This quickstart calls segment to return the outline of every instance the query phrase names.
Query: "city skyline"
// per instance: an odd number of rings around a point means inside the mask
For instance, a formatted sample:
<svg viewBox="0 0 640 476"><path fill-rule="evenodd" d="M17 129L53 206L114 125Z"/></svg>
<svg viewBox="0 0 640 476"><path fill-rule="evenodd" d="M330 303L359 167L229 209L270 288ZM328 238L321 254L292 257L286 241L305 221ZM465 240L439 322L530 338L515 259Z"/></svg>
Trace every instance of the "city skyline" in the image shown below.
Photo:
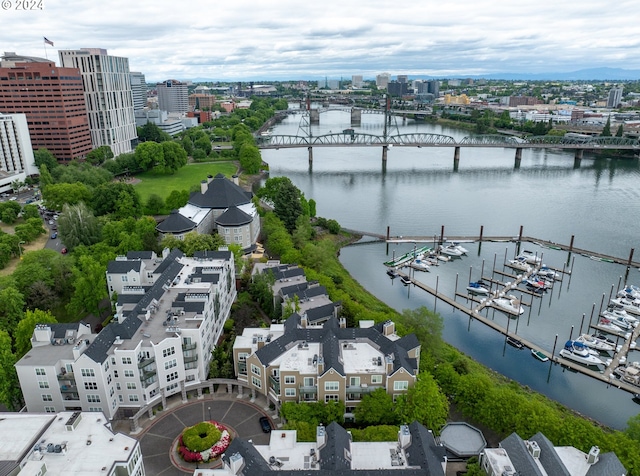
<svg viewBox="0 0 640 476"><path fill-rule="evenodd" d="M129 2L114 0L94 4L72 0L59 5L44 0L42 10L16 11L17 0L6 0L0 11L0 22L11 27L0 29L1 51L49 58L58 63L58 49L105 48L111 55L129 58L130 70L145 73L148 82L170 79L187 80L204 78L223 81L340 78L350 79L352 75L363 75L366 80L386 71L394 75L446 77L493 75L508 72L535 74L597 68L640 69L640 43L634 35L636 29L634 17L623 13L633 11L634 4L624 0L613 8L599 0L587 0L578 7L546 0L501 5L485 0L472 3L463 1L452 4L415 4L403 9L378 0L358 6L330 1L312 5L286 0L256 3L243 0L217 8L201 0L190 2L188 8L178 9L166 0ZM43 36L55 44L44 45Z"/></svg>

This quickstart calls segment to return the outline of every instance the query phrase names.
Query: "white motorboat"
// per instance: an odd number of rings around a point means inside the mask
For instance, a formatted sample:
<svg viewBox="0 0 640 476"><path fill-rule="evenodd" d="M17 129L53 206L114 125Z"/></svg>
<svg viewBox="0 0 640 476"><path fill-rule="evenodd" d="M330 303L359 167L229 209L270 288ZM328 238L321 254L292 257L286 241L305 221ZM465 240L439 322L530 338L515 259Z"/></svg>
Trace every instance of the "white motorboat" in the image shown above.
<svg viewBox="0 0 640 476"><path fill-rule="evenodd" d="M619 308L621 308L627 312L633 314L640 315L640 299L624 297L620 297L616 298L610 299L610 303L614 305Z"/></svg>
<svg viewBox="0 0 640 476"><path fill-rule="evenodd" d="M429 271L430 268L428 264L423 260L419 259L416 259L411 262L410 267L417 270L422 271Z"/></svg>
<svg viewBox="0 0 640 476"><path fill-rule="evenodd" d="M453 241L454 242L446 243L447 246L452 246L463 254L466 254L470 251L459 244L461 243L457 242Z"/></svg>
<svg viewBox="0 0 640 476"><path fill-rule="evenodd" d="M576 340L576 342L580 342L590 348L598 351L607 352L612 352L616 350L615 344L611 344L605 341L600 340L593 336L588 334L581 334Z"/></svg>
<svg viewBox="0 0 640 476"><path fill-rule="evenodd" d="M525 259L516 258L516 259L507 261L506 265L515 269L517 269L525 272L529 272L533 269L532 268L529 264L528 265Z"/></svg>
<svg viewBox="0 0 640 476"><path fill-rule="evenodd" d="M489 286L481 280L476 282L470 282L466 289L469 293L479 295L488 295L490 292Z"/></svg>
<svg viewBox="0 0 640 476"><path fill-rule="evenodd" d="M601 317L598 322L598 327L616 335L622 335L624 332L626 336L631 334L624 329L612 323L610 319L605 317Z"/></svg>
<svg viewBox="0 0 640 476"><path fill-rule="evenodd" d="M526 262L526 263L534 265L540 265L542 260L540 256L536 253L526 250L525 250L517 256L516 259L523 258Z"/></svg>
<svg viewBox="0 0 640 476"><path fill-rule="evenodd" d="M618 367L612 372L624 381L634 385L640 386L640 363L634 361Z"/></svg>
<svg viewBox="0 0 640 476"><path fill-rule="evenodd" d="M440 245L439 248L440 252L443 254L454 257L459 257L463 255L463 252L458 249L455 245L451 244L448 244L444 245Z"/></svg>
<svg viewBox="0 0 640 476"><path fill-rule="evenodd" d="M552 280L556 280L560 279L560 274L552 269L548 267L543 265L538 271L537 273L538 275Z"/></svg>
<svg viewBox="0 0 640 476"><path fill-rule="evenodd" d="M524 308L521 304L520 300L512 296L506 296L493 299L492 302L493 306L502 311L508 314L516 316L522 315L524 312Z"/></svg>
<svg viewBox="0 0 640 476"><path fill-rule="evenodd" d="M411 284L411 280L408 276L402 275L400 279L403 284L406 285L407 285Z"/></svg>
<svg viewBox="0 0 640 476"><path fill-rule="evenodd" d="M640 287L633 285L627 285L627 286L616 293L621 297L625 297L629 299L640 299Z"/></svg>
<svg viewBox="0 0 640 476"><path fill-rule="evenodd" d="M624 330L633 330L638 324L637 319L629 315L623 310L609 308L602 312L602 316L611 321L611 323L619 327Z"/></svg>
<svg viewBox="0 0 640 476"><path fill-rule="evenodd" d="M602 366L606 364L598 357L589 352L588 348L583 343L571 340L570 340L565 343L564 348L559 353L563 358L570 360L586 365Z"/></svg>
<svg viewBox="0 0 640 476"><path fill-rule="evenodd" d="M523 283L532 288L539 290L545 290L550 288L551 286L546 280L542 279L535 275L530 276L530 277L523 280Z"/></svg>

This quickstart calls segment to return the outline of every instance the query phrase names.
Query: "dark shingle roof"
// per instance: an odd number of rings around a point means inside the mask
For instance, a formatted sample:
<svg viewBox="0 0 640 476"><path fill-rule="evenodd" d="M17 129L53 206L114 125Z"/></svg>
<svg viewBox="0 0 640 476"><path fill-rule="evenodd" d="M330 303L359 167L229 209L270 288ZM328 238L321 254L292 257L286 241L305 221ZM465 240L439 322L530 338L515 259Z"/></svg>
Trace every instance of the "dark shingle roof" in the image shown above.
<svg viewBox="0 0 640 476"><path fill-rule="evenodd" d="M442 462L446 453L445 447L437 445L432 433L422 425L415 421L408 425L411 436L411 444L406 448L406 453L409 465L414 466L419 466L427 470L425 474L431 476L444 476L444 471L442 468Z"/></svg>
<svg viewBox="0 0 640 476"><path fill-rule="evenodd" d="M183 233L196 229L196 223L181 214L176 210L172 210L170 215L155 227L157 231L163 233Z"/></svg>
<svg viewBox="0 0 640 476"><path fill-rule="evenodd" d="M623 476L627 474L627 470L622 464L615 453L609 452L608 453L600 454L598 462L590 467L587 472L587 476Z"/></svg>
<svg viewBox="0 0 640 476"><path fill-rule="evenodd" d="M351 438L348 432L342 427L335 422L331 422L324 430L325 434L325 444L319 450L322 469L331 471L348 470L351 468L351 463L346 457L346 451L351 451Z"/></svg>
<svg viewBox="0 0 640 476"><path fill-rule="evenodd" d="M321 306L309 309L306 312L307 318L309 323L313 323L324 320L334 317L334 310L341 305L338 303L328 303L328 304Z"/></svg>
<svg viewBox="0 0 640 476"><path fill-rule="evenodd" d="M252 217L246 213L235 206L231 206L215 220L219 226L234 227L240 226L248 224L252 222Z"/></svg>
<svg viewBox="0 0 640 476"><path fill-rule="evenodd" d="M249 195L240 187L224 177L222 174L217 174L209 184L205 193L197 192L192 193L189 199L189 203L201 208L226 209L232 206L236 206L249 203L251 199L251 195Z"/></svg>
<svg viewBox="0 0 640 476"><path fill-rule="evenodd" d="M500 446L505 449L519 476L545 476L538 467L526 447L523 439L515 433L513 433L500 442Z"/></svg>
<svg viewBox="0 0 640 476"><path fill-rule="evenodd" d="M130 271L140 271L142 263L140 260L128 261L130 260L115 260L109 262L107 266L107 272L111 274L124 274Z"/></svg>
<svg viewBox="0 0 640 476"><path fill-rule="evenodd" d="M571 476L570 471L566 468L555 449L553 443L541 433L538 433L529 439L531 441L535 441L538 445L540 449L540 454L539 458L540 462L548 474L556 476Z"/></svg>
<svg viewBox="0 0 640 476"><path fill-rule="evenodd" d="M231 251L220 251L207 250L205 251L194 251L194 258L199 259L221 259L226 260L230 259L231 255Z"/></svg>
<svg viewBox="0 0 640 476"><path fill-rule="evenodd" d="M127 259L131 260L140 259L138 260L147 259L151 259L155 256L153 251L128 251L126 257L127 255Z"/></svg>

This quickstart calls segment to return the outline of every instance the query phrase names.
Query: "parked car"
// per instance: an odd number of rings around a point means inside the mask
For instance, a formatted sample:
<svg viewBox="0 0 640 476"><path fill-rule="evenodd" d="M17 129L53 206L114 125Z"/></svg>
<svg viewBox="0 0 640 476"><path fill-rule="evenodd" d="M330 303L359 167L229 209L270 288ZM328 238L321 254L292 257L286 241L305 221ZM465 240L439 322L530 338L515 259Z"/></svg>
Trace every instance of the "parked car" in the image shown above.
<svg viewBox="0 0 640 476"><path fill-rule="evenodd" d="M263 432L266 433L270 433L272 429L270 421L268 417L262 416L264 417L260 417L259 421Z"/></svg>
<svg viewBox="0 0 640 476"><path fill-rule="evenodd" d="M51 239L56 239L58 234L56 233L58 232L55 232L51 234Z"/></svg>

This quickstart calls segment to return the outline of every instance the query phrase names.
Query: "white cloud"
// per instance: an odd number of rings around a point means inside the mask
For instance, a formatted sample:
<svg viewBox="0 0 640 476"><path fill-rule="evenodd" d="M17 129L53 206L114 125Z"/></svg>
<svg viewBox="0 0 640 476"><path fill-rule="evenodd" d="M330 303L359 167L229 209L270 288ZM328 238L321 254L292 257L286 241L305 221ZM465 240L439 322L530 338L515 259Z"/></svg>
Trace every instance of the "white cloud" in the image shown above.
<svg viewBox="0 0 640 476"><path fill-rule="evenodd" d="M46 47L49 58L57 60L57 49L75 49L83 47L102 47L112 54L128 57L131 69L145 73L150 80L202 78L226 80L285 78L337 77L363 73L368 76L381 72L423 74L471 74L475 73L568 71L601 66L640 69L639 43L636 38L635 3L623 0L613 6L598 0L584 0L580 3L522 0L506 3L486 0L447 2L393 2L374 0L363 2L327 0L310 4L289 0L214 2L199 0L181 3L164 0L107 0L97 3L92 2L44 0L44 11L0 10L0 43L2 50L44 57L43 35L55 42L55 48Z"/></svg>

